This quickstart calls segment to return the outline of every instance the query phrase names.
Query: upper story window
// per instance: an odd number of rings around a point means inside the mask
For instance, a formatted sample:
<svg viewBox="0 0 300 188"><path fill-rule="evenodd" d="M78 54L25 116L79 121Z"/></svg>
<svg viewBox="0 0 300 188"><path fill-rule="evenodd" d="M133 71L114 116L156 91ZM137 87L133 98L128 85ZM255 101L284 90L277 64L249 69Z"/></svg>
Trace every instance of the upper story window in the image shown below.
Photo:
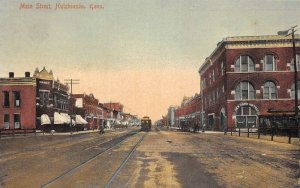
<svg viewBox="0 0 300 188"><path fill-rule="evenodd" d="M254 71L254 67L255 67L253 62L251 58L249 56L243 55L241 56L236 60L235 65L235 72L252 72Z"/></svg>
<svg viewBox="0 0 300 188"><path fill-rule="evenodd" d="M269 81L264 84L263 93L263 98L266 99L276 99L277 97L277 89L275 83L271 81Z"/></svg>
<svg viewBox="0 0 300 188"><path fill-rule="evenodd" d="M294 99L295 99L295 85L294 82L291 88L291 98ZM298 79L297 84L297 90L298 92L297 91L298 97L299 100L300 96L300 82Z"/></svg>
<svg viewBox="0 0 300 188"><path fill-rule="evenodd" d="M3 91L3 107L9 107L10 106L9 95L9 91Z"/></svg>
<svg viewBox="0 0 300 188"><path fill-rule="evenodd" d="M255 90L253 86L250 82L246 81L243 81L239 83L235 89L235 99L237 100L254 99L255 99Z"/></svg>
<svg viewBox="0 0 300 188"><path fill-rule="evenodd" d="M266 71L276 71L276 61L274 55L267 55L264 57L263 66L263 70Z"/></svg>
<svg viewBox="0 0 300 188"><path fill-rule="evenodd" d="M49 103L49 91L39 91L40 104L43 105L48 105Z"/></svg>
<svg viewBox="0 0 300 188"><path fill-rule="evenodd" d="M220 67L221 66L220 68L221 72L222 77L223 76L225 72L224 67L224 62L222 60Z"/></svg>
<svg viewBox="0 0 300 188"><path fill-rule="evenodd" d="M14 106L16 107L20 107L21 105L21 101L20 92L19 91L15 91L14 93L13 91L14 97Z"/></svg>
<svg viewBox="0 0 300 188"><path fill-rule="evenodd" d="M297 71L300 71L300 54L296 54L296 59ZM294 71L294 57L291 61L290 70L293 71Z"/></svg>

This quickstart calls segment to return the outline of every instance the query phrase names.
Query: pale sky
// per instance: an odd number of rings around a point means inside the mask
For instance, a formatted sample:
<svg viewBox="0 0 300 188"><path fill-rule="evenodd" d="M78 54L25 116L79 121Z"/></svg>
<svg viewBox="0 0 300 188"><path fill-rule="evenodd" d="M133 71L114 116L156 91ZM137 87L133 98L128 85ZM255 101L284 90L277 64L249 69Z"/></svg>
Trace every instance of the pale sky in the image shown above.
<svg viewBox="0 0 300 188"><path fill-rule="evenodd" d="M15 72L15 76L24 76L24 72L29 70L32 74L36 67L49 69L53 70L54 76L62 81L69 78L80 79L80 85L74 85L74 93L93 93L101 102L118 101L124 104L126 111L140 116L149 115L152 119L156 120L167 113L167 108L171 105L179 105L184 96L191 96L200 91L200 79L197 71L199 67L224 37L237 36L274 35L279 30L283 30L295 25L300 25L300 0L125 0L63 0L59 1L43 0L0 0L0 77L7 77L10 71ZM19 10L20 3L32 3L34 7L36 3L51 4L52 10ZM80 3L86 6L86 10L54 10L56 2L76 4ZM105 9L93 10L89 9L89 4L101 4Z"/></svg>

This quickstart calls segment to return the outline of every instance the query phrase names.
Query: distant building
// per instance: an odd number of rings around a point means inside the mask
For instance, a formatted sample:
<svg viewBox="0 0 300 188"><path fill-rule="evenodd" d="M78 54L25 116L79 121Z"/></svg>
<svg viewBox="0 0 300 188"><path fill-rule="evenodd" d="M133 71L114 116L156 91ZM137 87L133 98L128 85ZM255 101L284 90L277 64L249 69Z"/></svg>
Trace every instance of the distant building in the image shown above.
<svg viewBox="0 0 300 188"><path fill-rule="evenodd" d="M195 96L189 97L184 97L182 101L180 106L175 109L175 118L174 123L175 123L174 127L180 128L182 123L187 123L199 126L200 128L203 124L201 116L201 103L202 105L201 95L197 94L193 95Z"/></svg>
<svg viewBox="0 0 300 188"><path fill-rule="evenodd" d="M36 80L30 76L30 72L25 72L25 77L14 77L14 73L10 72L8 78L0 78L0 89L1 91L0 96L0 100L2 104L0 106L0 129L34 129L36 126L36 113L35 109L36 105L36 97L35 99L36 91Z"/></svg>
<svg viewBox="0 0 300 188"><path fill-rule="evenodd" d="M102 126L103 120L103 110L99 105L99 100L95 98L93 94L85 95L87 94L73 94L72 97L73 98L75 99L75 113L76 111L78 115L79 113L88 123L85 127L88 129L98 129L101 124Z"/></svg>
<svg viewBox="0 0 300 188"><path fill-rule="evenodd" d="M201 80L202 110L204 117L204 121L208 129L221 131L227 128L239 127L244 128L248 127L255 128L258 124L258 115L263 114L268 114L268 110L272 109L279 110L294 110L295 91L292 43L290 37L274 36L230 37L223 39L212 53L199 68L199 73ZM300 70L300 36L296 34L296 44L297 62L298 70ZM298 82L298 92L300 95L300 82ZM300 78L299 72L297 77Z"/></svg>

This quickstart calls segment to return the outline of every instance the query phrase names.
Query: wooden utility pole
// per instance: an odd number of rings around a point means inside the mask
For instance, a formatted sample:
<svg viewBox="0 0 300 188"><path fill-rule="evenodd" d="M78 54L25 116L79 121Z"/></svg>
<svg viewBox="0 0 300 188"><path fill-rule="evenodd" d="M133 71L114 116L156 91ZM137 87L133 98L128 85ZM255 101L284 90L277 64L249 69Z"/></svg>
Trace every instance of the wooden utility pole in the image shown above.
<svg viewBox="0 0 300 188"><path fill-rule="evenodd" d="M81 80L77 79L65 79L65 82L68 86L70 83L71 90L69 102L69 108L70 124L70 134L74 133L72 131L72 120L73 112L73 108L71 108L71 104L72 96L73 92L72 91L73 85L80 84L79 81ZM75 122L75 119L74 120Z"/></svg>

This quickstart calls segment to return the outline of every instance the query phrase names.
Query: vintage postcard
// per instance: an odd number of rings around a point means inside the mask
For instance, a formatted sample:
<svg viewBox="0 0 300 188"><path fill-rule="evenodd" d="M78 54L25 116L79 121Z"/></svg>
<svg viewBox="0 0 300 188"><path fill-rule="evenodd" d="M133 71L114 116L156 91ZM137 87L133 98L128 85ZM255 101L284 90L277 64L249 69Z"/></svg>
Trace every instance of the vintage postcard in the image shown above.
<svg viewBox="0 0 300 188"><path fill-rule="evenodd" d="M300 0L91 0L0 0L0 174L0 187L106 187L198 187L300 187L300 81Z"/></svg>

